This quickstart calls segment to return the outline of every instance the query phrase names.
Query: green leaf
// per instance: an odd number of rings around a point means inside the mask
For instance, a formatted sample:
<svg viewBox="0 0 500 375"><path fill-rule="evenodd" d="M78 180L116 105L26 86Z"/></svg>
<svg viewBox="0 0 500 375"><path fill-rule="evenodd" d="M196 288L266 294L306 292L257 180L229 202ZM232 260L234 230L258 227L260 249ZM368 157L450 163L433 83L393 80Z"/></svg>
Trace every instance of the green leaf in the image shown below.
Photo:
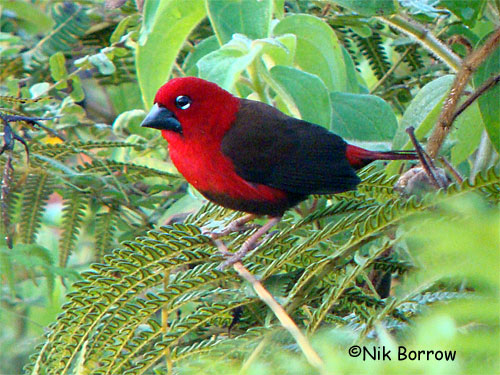
<svg viewBox="0 0 500 375"><path fill-rule="evenodd" d="M34 85L30 87L29 91L30 91L32 98L37 98L45 94L47 94L46 93L50 87L49 83L45 82L41 82L41 83L34 84Z"/></svg>
<svg viewBox="0 0 500 375"><path fill-rule="evenodd" d="M125 33L130 25L135 23L137 19L138 15L132 15L122 19L115 28L110 38L110 43L117 43Z"/></svg>
<svg viewBox="0 0 500 375"><path fill-rule="evenodd" d="M276 18L281 20L284 16L284 12L285 0L273 0L274 6L274 13Z"/></svg>
<svg viewBox="0 0 500 375"><path fill-rule="evenodd" d="M401 119L395 136L393 142L393 149L410 149L412 146L405 129L410 126L414 126L417 139L423 139L434 126L441 112L444 101L448 93L455 78L455 75L446 75L430 82L421 89L407 108ZM395 161L391 161L386 168L387 175L393 175L397 173L401 162Z"/></svg>
<svg viewBox="0 0 500 375"><path fill-rule="evenodd" d="M66 61L63 53L61 52L57 52L49 58L49 63L51 75L55 82L66 78L67 76L67 70L65 64Z"/></svg>
<svg viewBox="0 0 500 375"><path fill-rule="evenodd" d="M117 116L112 126L113 131L115 134L123 136L131 134L137 134L143 136L147 136L148 134L152 134L149 129L141 127L140 124L144 118L145 114L143 110L139 110L135 109L135 110L126 111Z"/></svg>
<svg viewBox="0 0 500 375"><path fill-rule="evenodd" d="M295 58L295 62L299 67L305 71L316 75L322 79L329 91L345 91L347 86L346 77L347 73L341 46L333 30L324 22L313 16L303 14L299 15L293 15L285 18L276 25L273 31L274 35L293 34L297 35L297 46Z"/></svg>
<svg viewBox="0 0 500 375"><path fill-rule="evenodd" d="M29 33L34 34L40 33L47 34L54 23L54 21L36 5L29 2L15 1L2 1L1 4L3 10L8 10L15 13L16 17L20 23L20 26Z"/></svg>
<svg viewBox="0 0 500 375"><path fill-rule="evenodd" d="M70 93L72 99L76 102L82 101L85 97L85 94L83 90L81 80L79 76L73 76L71 79L72 90L71 95Z"/></svg>
<svg viewBox="0 0 500 375"><path fill-rule="evenodd" d="M486 1L471 0L467 1L461 0L439 0L439 7L444 7L448 9L452 12L459 18L468 26L473 26L478 18L480 12L482 7L486 4Z"/></svg>
<svg viewBox="0 0 500 375"><path fill-rule="evenodd" d="M326 86L317 76L299 70L291 67L281 66L275 66L269 71L272 77L292 98L301 115L302 119L329 128L330 126L332 113L330 100Z"/></svg>
<svg viewBox="0 0 500 375"><path fill-rule="evenodd" d="M389 104L377 96L364 94L338 93L330 93L333 110L332 123L332 131L341 136L348 139L360 141L374 141L379 142L392 140L397 128L397 119Z"/></svg>
<svg viewBox="0 0 500 375"><path fill-rule="evenodd" d="M456 120L453 125L453 129L449 138L456 141L451 150L451 162L453 165L457 165L465 160L476 150L479 145L481 137L484 127L479 108L477 103L474 103L464 111Z"/></svg>
<svg viewBox="0 0 500 375"><path fill-rule="evenodd" d="M195 46L193 51L188 55L184 61L183 65L183 69L188 76L198 76L198 69L196 63L203 57L219 48L219 44L215 35L213 35L203 40Z"/></svg>
<svg viewBox="0 0 500 375"><path fill-rule="evenodd" d="M137 74L144 104L148 110L151 106L155 95L160 86L168 80L173 65L182 45L195 26L205 17L206 13L203 0L180 1L172 0L165 0L161 2L150 0L145 3L145 14L143 24L143 28L137 49L136 60Z"/></svg>
<svg viewBox="0 0 500 375"><path fill-rule="evenodd" d="M261 45L263 49L262 50L262 54L266 55L271 59L273 63L272 65L284 65L288 66L293 64L294 57L296 48L296 39L295 35L291 34L287 34L276 38L268 38L256 40L251 44L256 45Z"/></svg>
<svg viewBox="0 0 500 375"><path fill-rule="evenodd" d="M393 149L401 149L406 144L409 146L408 138L405 129L412 125L416 130L416 134L419 138L425 136L433 127L438 117L441 110L443 101L451 86L455 77L454 75L446 75L430 82L421 89L407 108L400 122L398 130L393 142Z"/></svg>
<svg viewBox="0 0 500 375"><path fill-rule="evenodd" d="M198 61L197 65L199 73L199 77L215 83L227 90L232 91L235 83L239 76L253 61L262 51L262 45L251 45L251 42L244 35L236 34L231 41L219 49L205 56Z"/></svg>
<svg viewBox="0 0 500 375"><path fill-rule="evenodd" d="M104 54L103 52L90 56L89 61L98 69L100 73L104 75L108 75L112 74L116 71L116 67L114 66L113 62L110 61L106 54Z"/></svg>
<svg viewBox="0 0 500 375"><path fill-rule="evenodd" d="M347 85L346 88L346 92L354 93L355 94L368 93L366 86L361 84L362 78L358 74L355 67L354 63L350 55L342 45L342 51L344 58L346 69L346 81Z"/></svg>
<svg viewBox="0 0 500 375"><path fill-rule="evenodd" d="M487 91L478 98L479 107L485 126L486 130L491 141L496 150L500 153L500 107L499 103L500 93L500 84L497 83L496 85ZM490 77L500 74L500 48L497 47L496 49L477 70L473 78L473 82L476 89Z"/></svg>
<svg viewBox="0 0 500 375"><path fill-rule="evenodd" d="M206 0L207 9L209 18L220 45L226 44L232 37L236 33L245 35L251 39L257 39L269 36L273 5L272 0Z"/></svg>
<svg viewBox="0 0 500 375"><path fill-rule="evenodd" d="M397 2L394 0L332 0L332 2L336 3L341 6L349 9L361 15L368 16L384 16L396 13L397 9Z"/></svg>

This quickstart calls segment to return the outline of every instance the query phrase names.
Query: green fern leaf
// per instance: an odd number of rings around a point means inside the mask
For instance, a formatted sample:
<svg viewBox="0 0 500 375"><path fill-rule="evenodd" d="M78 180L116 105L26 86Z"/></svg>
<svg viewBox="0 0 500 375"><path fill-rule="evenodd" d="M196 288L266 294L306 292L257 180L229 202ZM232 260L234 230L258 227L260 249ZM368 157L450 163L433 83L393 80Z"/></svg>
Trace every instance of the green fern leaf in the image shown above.
<svg viewBox="0 0 500 375"><path fill-rule="evenodd" d="M104 259L105 251L109 250L113 243L114 238L114 234L116 230L116 226L117 218L120 212L117 208L109 208L107 212L102 212L97 214L96 223L96 232L95 236L96 240L95 249L95 256L97 261L100 262Z"/></svg>
<svg viewBox="0 0 500 375"><path fill-rule="evenodd" d="M28 244L34 243L36 238L37 233L41 226L41 222L44 209L50 195L53 191L53 182L51 177L46 173L42 173L38 174L29 174L24 185L19 227L19 240L21 243Z"/></svg>
<svg viewBox="0 0 500 375"><path fill-rule="evenodd" d="M383 41L379 33L375 31L373 31L371 36L366 38L358 35L354 32L352 32L353 38L364 57L367 59L372 70L376 77L380 80L390 69L391 65L387 56L387 54L383 45Z"/></svg>
<svg viewBox="0 0 500 375"><path fill-rule="evenodd" d="M66 267L69 255L74 247L83 222L83 219L88 202L88 197L85 195L77 191L70 191L64 202L63 214L61 228L62 226L62 233L59 242L59 267Z"/></svg>

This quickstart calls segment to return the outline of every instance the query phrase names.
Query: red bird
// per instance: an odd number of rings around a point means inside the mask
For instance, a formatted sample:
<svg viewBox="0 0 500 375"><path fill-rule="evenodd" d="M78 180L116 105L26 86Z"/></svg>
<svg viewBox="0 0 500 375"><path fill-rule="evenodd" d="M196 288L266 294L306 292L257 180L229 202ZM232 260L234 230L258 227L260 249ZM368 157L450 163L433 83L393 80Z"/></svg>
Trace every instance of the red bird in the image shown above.
<svg viewBox="0 0 500 375"><path fill-rule="evenodd" d="M347 144L342 138L320 126L288 116L275 108L264 103L236 97L216 84L195 77L174 78L160 88L155 97L154 106L141 125L161 130L163 136L168 142L171 159L181 174L208 199L224 207L259 215L282 216L284 212L312 194L332 194L354 189L361 182L354 171L376 160L401 160L416 159L415 152L375 152Z"/></svg>

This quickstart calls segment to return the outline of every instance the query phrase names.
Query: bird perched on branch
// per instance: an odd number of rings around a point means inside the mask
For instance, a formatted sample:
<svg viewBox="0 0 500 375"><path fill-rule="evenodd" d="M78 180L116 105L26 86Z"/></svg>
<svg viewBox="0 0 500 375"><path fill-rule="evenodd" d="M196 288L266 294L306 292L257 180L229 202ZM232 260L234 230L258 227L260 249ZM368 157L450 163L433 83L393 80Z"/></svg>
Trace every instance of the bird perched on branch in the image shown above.
<svg viewBox="0 0 500 375"><path fill-rule="evenodd" d="M208 199L222 206L251 214L230 225L230 230L235 229L252 219L256 215L269 215L271 220L246 241L237 254L228 264L236 262L257 243L258 238L280 219L284 212L313 194L333 194L355 189L360 180L355 171L375 160L411 160L417 158L414 152L400 151L380 152L367 150L347 143L339 136L320 126L288 116L277 109L264 103L236 97L216 84L195 77L174 78L160 88L155 97L154 106L141 125L161 130L168 143L171 160L186 180Z"/></svg>

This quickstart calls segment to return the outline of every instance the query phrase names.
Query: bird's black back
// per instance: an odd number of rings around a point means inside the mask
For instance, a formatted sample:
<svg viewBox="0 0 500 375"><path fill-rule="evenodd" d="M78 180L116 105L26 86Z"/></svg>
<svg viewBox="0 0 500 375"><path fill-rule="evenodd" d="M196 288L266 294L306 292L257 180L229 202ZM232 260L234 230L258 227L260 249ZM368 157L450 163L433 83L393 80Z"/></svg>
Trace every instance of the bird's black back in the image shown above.
<svg viewBox="0 0 500 375"><path fill-rule="evenodd" d="M236 173L247 181L265 185L298 195L337 193L354 189L360 180L346 158L346 142L340 137L317 125L290 117L271 106L264 103L241 98L241 104L234 124L224 137L222 143L222 151L234 164Z"/></svg>

